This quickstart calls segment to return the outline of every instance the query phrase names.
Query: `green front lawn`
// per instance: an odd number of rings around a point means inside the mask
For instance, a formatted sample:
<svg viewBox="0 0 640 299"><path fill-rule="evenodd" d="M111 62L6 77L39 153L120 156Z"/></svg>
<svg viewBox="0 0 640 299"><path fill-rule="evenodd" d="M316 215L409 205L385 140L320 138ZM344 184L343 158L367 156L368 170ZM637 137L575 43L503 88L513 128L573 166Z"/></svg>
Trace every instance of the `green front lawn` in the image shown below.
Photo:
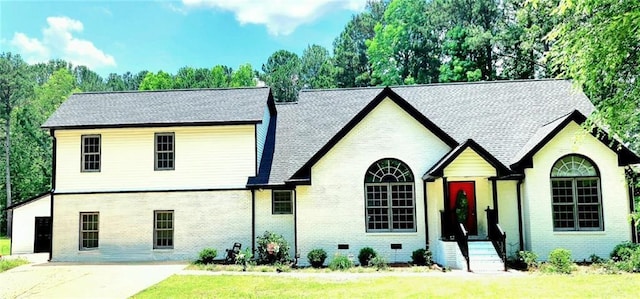
<svg viewBox="0 0 640 299"><path fill-rule="evenodd" d="M10 254L10 249L11 239L8 239L10 238L4 236L0 236L0 256L5 256Z"/></svg>
<svg viewBox="0 0 640 299"><path fill-rule="evenodd" d="M604 275L590 274L560 275L544 275L534 274L518 276L493 275L468 275L446 274L438 276L406 277L362 278L333 278L329 272L326 278L297 278L270 276L204 276L174 275L164 281L137 294L132 298L310 298L427 298L438 297L455 298L459 297L488 298L579 298L596 297L619 298L636 298L640 287L640 274Z"/></svg>

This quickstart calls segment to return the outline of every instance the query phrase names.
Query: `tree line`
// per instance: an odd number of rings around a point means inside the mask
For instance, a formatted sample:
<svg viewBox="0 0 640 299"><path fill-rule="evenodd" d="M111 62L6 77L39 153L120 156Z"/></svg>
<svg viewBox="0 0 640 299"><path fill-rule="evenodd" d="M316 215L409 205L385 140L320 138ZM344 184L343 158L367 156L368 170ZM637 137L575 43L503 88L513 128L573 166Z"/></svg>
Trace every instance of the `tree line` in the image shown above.
<svg viewBox="0 0 640 299"><path fill-rule="evenodd" d="M241 65L236 69L223 65L204 68L182 67L175 73L142 71L119 74L113 73L104 78L85 66L74 66L69 62L58 60L30 65L12 53L0 53L0 116L4 156L0 162L5 178L0 195L0 209L48 190L51 178L51 139L39 127L68 96L74 92L246 87L264 83L270 87L277 101L295 101L301 89L334 88L499 80L545 78L570 78L584 91L598 109L593 119L605 124L610 131L636 149L640 148L640 79L640 4L633 0L384 0L368 2L365 10L353 15L335 39L331 50L312 43L299 55L285 49L274 51L258 71L248 64Z"/></svg>

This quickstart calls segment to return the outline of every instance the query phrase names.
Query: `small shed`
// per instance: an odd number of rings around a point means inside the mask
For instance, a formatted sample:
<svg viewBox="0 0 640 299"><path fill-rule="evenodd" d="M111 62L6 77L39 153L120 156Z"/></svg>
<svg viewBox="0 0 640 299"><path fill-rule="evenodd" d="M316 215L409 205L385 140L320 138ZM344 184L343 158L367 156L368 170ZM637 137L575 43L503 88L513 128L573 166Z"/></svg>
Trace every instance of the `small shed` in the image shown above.
<svg viewBox="0 0 640 299"><path fill-rule="evenodd" d="M51 211L51 192L43 193L27 200L10 206L6 210L13 210L11 241L11 255L47 252L51 251L52 230Z"/></svg>

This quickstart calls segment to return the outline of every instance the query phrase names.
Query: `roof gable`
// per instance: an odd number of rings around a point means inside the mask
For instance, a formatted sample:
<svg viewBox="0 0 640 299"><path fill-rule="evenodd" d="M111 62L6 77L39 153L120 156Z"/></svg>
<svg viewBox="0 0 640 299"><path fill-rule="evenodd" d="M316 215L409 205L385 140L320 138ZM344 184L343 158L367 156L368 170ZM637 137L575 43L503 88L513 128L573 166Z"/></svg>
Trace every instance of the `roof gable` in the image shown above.
<svg viewBox="0 0 640 299"><path fill-rule="evenodd" d="M298 170L287 180L291 183L308 183L311 175L311 167L316 163L336 145L341 140L358 124L385 99L388 98L406 112L450 147L454 147L458 145L457 141L450 136L431 121L405 100L396 93L390 87L385 87L381 92L362 109L348 122Z"/></svg>
<svg viewBox="0 0 640 299"><path fill-rule="evenodd" d="M468 139L462 144L453 149L429 170L423 175L423 179L429 181L444 175L444 170L462 154L465 150L470 149L472 150L493 167L495 168L498 176L504 176L509 175L511 171L475 141L471 139Z"/></svg>
<svg viewBox="0 0 640 299"><path fill-rule="evenodd" d="M541 127L537 131L514 158L513 163L510 165L513 170L521 171L525 168L529 168L533 167L533 156L549 142L570 123L574 122L581 126L588 118L578 110L574 111L555 120ZM589 133L598 140L617 154L618 158L618 165L623 166L638 163L640 163L640 158L626 146L615 139L611 138L608 133L598 127L594 127Z"/></svg>

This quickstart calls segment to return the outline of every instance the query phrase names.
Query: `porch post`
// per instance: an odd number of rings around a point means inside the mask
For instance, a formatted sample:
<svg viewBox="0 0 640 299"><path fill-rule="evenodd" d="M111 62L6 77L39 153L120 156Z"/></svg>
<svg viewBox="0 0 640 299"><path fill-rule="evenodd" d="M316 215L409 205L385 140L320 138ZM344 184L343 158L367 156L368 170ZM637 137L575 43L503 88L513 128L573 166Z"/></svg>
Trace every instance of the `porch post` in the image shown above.
<svg viewBox="0 0 640 299"><path fill-rule="evenodd" d="M492 182L492 187L493 205L493 210L495 210L496 216L497 219L498 217L498 203L497 182L497 178L490 178L490 179Z"/></svg>

